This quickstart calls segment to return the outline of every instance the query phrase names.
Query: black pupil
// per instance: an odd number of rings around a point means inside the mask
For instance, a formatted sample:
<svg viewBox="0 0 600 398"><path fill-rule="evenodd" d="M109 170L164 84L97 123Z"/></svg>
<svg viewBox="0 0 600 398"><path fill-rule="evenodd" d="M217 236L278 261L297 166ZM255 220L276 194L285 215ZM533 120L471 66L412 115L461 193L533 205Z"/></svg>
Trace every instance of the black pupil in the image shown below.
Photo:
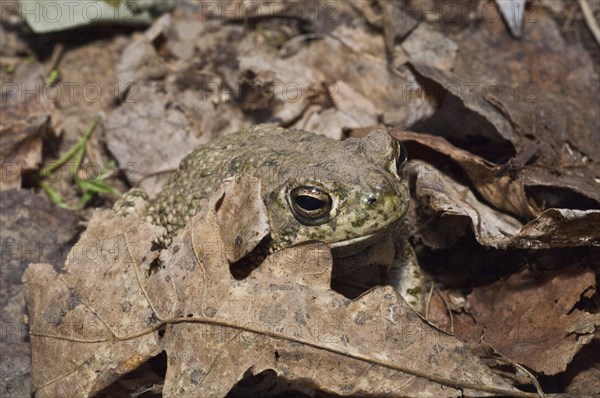
<svg viewBox="0 0 600 398"><path fill-rule="evenodd" d="M406 149L403 144L400 144L400 152L398 156L398 159L400 163L403 163L407 158L407 153Z"/></svg>
<svg viewBox="0 0 600 398"><path fill-rule="evenodd" d="M307 211L313 211L318 210L326 204L322 200L315 198L311 196L304 195L300 195L296 197L296 202L298 206Z"/></svg>

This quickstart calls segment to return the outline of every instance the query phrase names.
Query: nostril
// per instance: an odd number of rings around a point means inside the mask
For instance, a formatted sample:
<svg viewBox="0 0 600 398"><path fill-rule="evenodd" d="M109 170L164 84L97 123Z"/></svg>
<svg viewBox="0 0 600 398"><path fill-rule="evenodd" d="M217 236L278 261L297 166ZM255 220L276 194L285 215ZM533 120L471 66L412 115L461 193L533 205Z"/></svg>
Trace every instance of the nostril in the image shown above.
<svg viewBox="0 0 600 398"><path fill-rule="evenodd" d="M377 201L377 197L373 196L372 196L368 198L367 203L370 205L374 205Z"/></svg>

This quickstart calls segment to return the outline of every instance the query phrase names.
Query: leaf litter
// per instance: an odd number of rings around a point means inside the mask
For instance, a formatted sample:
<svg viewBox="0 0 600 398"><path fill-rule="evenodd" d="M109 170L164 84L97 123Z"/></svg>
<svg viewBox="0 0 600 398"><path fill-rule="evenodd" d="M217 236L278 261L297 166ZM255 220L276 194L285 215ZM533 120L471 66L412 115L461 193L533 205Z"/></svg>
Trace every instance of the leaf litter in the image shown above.
<svg viewBox="0 0 600 398"><path fill-rule="evenodd" d="M362 134L377 125L388 124L410 149L413 195L407 227L423 268L433 270L426 278L431 295L429 318L472 345L482 338L507 360L521 363L537 374L556 375L555 379L540 379L544 389L568 376L559 389L592 395L594 386L585 380L598 363L580 371L585 357L597 347L591 337L597 328L597 294L592 295L597 268L598 221L598 88L597 49L568 40L567 29L581 20L576 6L560 2L527 4L521 25L521 39L514 39L491 1L472 5L412 0L403 5L386 1L336 3L337 18L309 18L324 2L305 2L300 17L286 15L285 7L236 19L223 15L203 2L184 2L142 35L123 36L132 42L112 71L122 91L117 103L102 106L108 111L105 126L107 147L122 167L131 164L141 166L128 182L154 194L190 147L261 121L304 128L336 138ZM34 358L46 342L53 357L64 350L67 360L54 370L34 366L34 383L50 396L61 396L78 384L83 391L97 392L110 385L134 385L139 396L144 390L177 392L207 378L206 388L221 389L209 380L220 375L232 385L242 378L233 391L245 397L257 375L274 374L276 379L306 378L306 385L345 394L417 395L429 388L438 396L444 383L416 374L405 390L393 390L407 379L410 370L385 366L396 363L395 345L385 338L373 341L392 352L382 367L363 334L356 338L337 326L332 352L316 347L290 339L293 333L267 334L290 317L277 300L260 315L250 294L262 286L260 297L299 297L299 275L285 276L271 264L300 270L303 262L287 258L306 258L308 250L317 258L304 266L326 270L327 250L319 245L294 248L283 258L270 257L246 279L231 281L228 264L254 248L269 225L251 222L232 230L218 225L228 219L214 219L202 228L225 247L174 246L159 259L145 246L158 231L106 216L112 226L90 224L90 234L106 237L102 256L77 261L75 249L67 273L56 274L45 266L35 266L27 276L44 288L53 280L63 306L47 306L39 291L30 297L39 305L37 325L51 336L70 336L79 342L32 335ZM216 275L227 275L227 283L210 279L216 287L247 298L219 301L216 290L205 300L248 308L249 315L229 310L227 323L214 325L206 321L212 312L182 293L183 304L166 295L171 282L158 279L179 266L169 263L178 250L192 258L200 253L219 257ZM381 287L351 302L331 291L322 279L317 300L337 302L340 315L357 303L379 309L368 298L395 306L394 293ZM194 372L149 377L149 365L164 350L177 367ZM224 349L211 353L214 367L199 362L188 348L210 340ZM221 361L237 362L234 348L246 347L242 370L233 371ZM302 94L296 101L273 89L299 84ZM415 314L404 320L402 306L394 313L402 325L427 325ZM510 331L522 329L540 338L524 346ZM499 313L508 332L507 337L490 332ZM34 140L32 170L39 159L41 140L36 129ZM119 268L110 266L128 247L133 255ZM66 315L90 326L84 330L61 323ZM177 317L193 316L179 323L160 322L159 314ZM444 11L458 5L459 18L444 21ZM562 28L548 11L570 15ZM255 319L264 329L241 329L239 325ZM430 377L446 370L421 364ZM104 348L126 336L130 346ZM147 299L140 288L161 288ZM322 364L313 375L301 365ZM284 280L279 292L266 280ZM102 324L116 312L125 319ZM48 108L53 121L60 121L60 112ZM82 240L78 249L100 247ZM179 284L197 295L199 286ZM297 334L307 337L312 328L304 326ZM196 242L190 225L187 243ZM459 390L446 388L443 393L460 395ZM337 383L318 378L330 374ZM399 363L412 363L417 354ZM220 306L212 317L220 319ZM177 332L190 340L174 337Z"/></svg>

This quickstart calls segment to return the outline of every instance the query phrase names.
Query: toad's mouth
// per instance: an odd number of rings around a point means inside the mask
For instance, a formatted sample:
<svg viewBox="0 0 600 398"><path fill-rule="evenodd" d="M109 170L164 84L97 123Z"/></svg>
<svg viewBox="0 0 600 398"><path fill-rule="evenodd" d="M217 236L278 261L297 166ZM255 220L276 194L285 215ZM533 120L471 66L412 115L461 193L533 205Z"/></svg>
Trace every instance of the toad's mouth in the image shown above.
<svg viewBox="0 0 600 398"><path fill-rule="evenodd" d="M373 244L383 236L389 233L396 223L396 221L387 226L372 233L349 239L333 242L327 244L331 250L334 257L346 257L354 255Z"/></svg>
<svg viewBox="0 0 600 398"><path fill-rule="evenodd" d="M341 241L330 243L328 245L330 248L334 257L346 257L351 256L356 254L367 247L373 244L376 239L382 235L380 230L379 233L375 233L362 236Z"/></svg>
<svg viewBox="0 0 600 398"><path fill-rule="evenodd" d="M341 241L330 243L329 246L330 248L335 249L343 247L352 246L363 243L363 242L367 243L373 239L374 237L378 235L379 234L368 234L370 235L366 235L359 237L353 238Z"/></svg>

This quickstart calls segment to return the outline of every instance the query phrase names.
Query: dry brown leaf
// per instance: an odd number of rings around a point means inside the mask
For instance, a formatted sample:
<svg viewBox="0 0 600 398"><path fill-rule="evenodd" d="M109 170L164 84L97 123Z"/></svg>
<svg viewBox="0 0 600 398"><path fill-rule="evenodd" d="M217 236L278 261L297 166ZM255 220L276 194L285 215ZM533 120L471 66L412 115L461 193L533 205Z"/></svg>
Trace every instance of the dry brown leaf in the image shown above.
<svg viewBox="0 0 600 398"><path fill-rule="evenodd" d="M337 139L342 139L344 129L374 125L382 113L373 102L376 97L371 93L357 90L354 81L335 78L323 64L315 59L315 52L320 51L320 41L325 40L332 40L340 45L335 39L325 36L319 41L309 42L294 55L285 58L259 35L253 34L246 36L238 48L239 71L232 75L238 80L229 83L239 89L243 108L252 111L268 111L274 120L280 120L282 124L310 130ZM350 43L356 34L352 31L347 31L346 41ZM347 57L351 56L347 50L339 56Z"/></svg>
<svg viewBox="0 0 600 398"><path fill-rule="evenodd" d="M438 135L450 137L467 142L475 136L486 139L498 145L501 149L502 140L513 141L513 132L509 121L496 110L493 105L489 104L482 95L476 95L475 88L481 86L481 82L473 82L467 78L457 75L454 71L437 69L428 65L416 63L411 63L417 75L431 83L424 88L432 95L440 97L440 108L432 118L426 121L424 126L416 126L420 130L436 132Z"/></svg>
<svg viewBox="0 0 600 398"><path fill-rule="evenodd" d="M142 188L151 196L160 191L169 172L176 170L182 158L201 142L189 128L189 119L180 109L172 106L172 96L164 93L157 86L151 85L142 87L138 93L139 101L125 103L110 113L106 121L106 132L108 148L118 161L122 168L128 170L128 179ZM159 177L158 181L152 179Z"/></svg>
<svg viewBox="0 0 600 398"><path fill-rule="evenodd" d="M591 210L549 209L525 225L513 217L498 211L479 201L468 186L462 184L422 161L411 161L411 169L416 178L415 188L417 199L421 205L443 215L442 220L428 226L427 230L433 231L438 234L445 230L452 230L453 224L463 225L462 221L449 222L448 216L467 218L478 242L483 245L498 248L536 248L571 247L593 245L600 245L600 210Z"/></svg>
<svg viewBox="0 0 600 398"><path fill-rule="evenodd" d="M378 0L377 3L381 9L381 18L384 31L384 38L388 51L392 51L396 43L401 40L417 26L418 22L408 14L406 9L401 2L391 2L383 0ZM363 10L370 4L367 2L361 2L367 4L358 6ZM361 3L360 1L355 1L354 4Z"/></svg>
<svg viewBox="0 0 600 398"><path fill-rule="evenodd" d="M2 82L2 100L0 104L0 113L2 117L2 122L0 126L0 164L2 168L2 178L0 178L0 190L16 189L21 187L21 176L23 172L37 169L41 163L43 135L53 131L51 130L57 126L59 115L54 105L49 99L52 94L45 86L46 80L44 69L42 65L35 61L20 63L14 73L14 79L10 82Z"/></svg>
<svg viewBox="0 0 600 398"><path fill-rule="evenodd" d="M586 210L588 211L565 209L556 209L552 208L545 211L538 217L528 223L520 230L519 234L511 239L510 245L515 247L530 248L559 247L566 247L585 246L589 245L596 246L600 246L600 211L596 210Z"/></svg>
<svg viewBox="0 0 600 398"><path fill-rule="evenodd" d="M596 107L600 93L599 78L593 67L593 62L588 53L580 46L566 43L562 36L559 28L546 10L534 6L528 15L535 18L535 23L525 23L524 40L515 40L508 35L500 19L492 12L489 23L482 25L480 30L468 29L457 38L461 51L457 66L457 74L464 77L479 76L481 83L498 83L499 88L508 89L500 95L490 91L485 98L510 121L516 134L513 141L518 149L523 149L529 141L527 134L534 135L541 146L539 155L541 163L548 167L580 167L582 164L556 164L563 150L562 145L567 141L573 149L598 162L600 154L600 143L597 139L597 133L600 126ZM500 56L505 62L496 62ZM503 87L512 84L516 87Z"/></svg>
<svg viewBox="0 0 600 398"><path fill-rule="evenodd" d="M462 339L473 344L489 344L506 357L535 371L550 375L564 371L576 353L585 345L591 341L600 324L600 316L577 309L576 305L584 295L590 297L595 289L595 276L593 271L576 267L571 267L560 270L545 272L525 271L493 284L474 288L473 292L466 297L466 312L454 315L454 332ZM445 322L437 324L445 327L449 326L449 320L444 309L435 319L445 318Z"/></svg>
<svg viewBox="0 0 600 398"><path fill-rule="evenodd" d="M189 130L195 132L199 137L199 143L204 144L211 140L236 131L249 127L252 123L245 118L241 110L233 103L229 101L211 101L211 97L193 87L182 87L178 84L166 86L174 100L174 106L182 110L189 122Z"/></svg>
<svg viewBox="0 0 600 398"><path fill-rule="evenodd" d="M165 397L223 396L248 372L254 374L272 368L279 376L337 394L404 396L483 396L491 393L530 397L535 395L517 391L493 374L457 339L434 328L412 311L396 292L388 287L377 288L355 300L349 300L330 289L331 254L325 245L318 243L305 244L276 253L244 280L234 280L229 270L215 207L231 199L221 191L211 199L210 205L187 226L161 255L162 266L149 268L156 257L148 250L151 242L161 231L136 219L119 217L108 211L97 211L81 241L74 247L65 273L59 275L47 264L32 265L25 274L33 353L33 385L38 397L83 396L100 390L164 349L169 360L163 393ZM250 218L259 209L250 209Z"/></svg>
<svg viewBox="0 0 600 398"><path fill-rule="evenodd" d="M394 137L403 142L415 142L451 158L454 162L458 163L471 180L478 192L490 203L495 207L525 219L529 219L539 215L540 211L535 204L528 200L522 180L518 179L512 179L510 175L496 176L499 166L467 151L450 144L445 138L426 134L403 131L393 131Z"/></svg>
<svg viewBox="0 0 600 398"><path fill-rule="evenodd" d="M496 210L478 200L468 186L461 184L432 166L424 162L417 160L409 162L411 173L416 174L415 191L418 202L427 209L441 214L442 218L438 223L434 222L421 232L426 233L430 230L436 235L448 231L452 234L457 234L453 227L455 223L461 227L465 224L460 220L453 221L449 216L461 218L467 218L478 242L484 246L501 247L512 236L517 234L522 225L518 220L511 216Z"/></svg>
<svg viewBox="0 0 600 398"><path fill-rule="evenodd" d="M133 40L124 50L120 61L117 66L118 86L120 91L119 96L125 95L132 85L139 85L149 80L155 80L164 77L172 67L159 55L156 43L162 42L171 26L171 16L167 13L154 22L152 26L142 35Z"/></svg>
<svg viewBox="0 0 600 398"><path fill-rule="evenodd" d="M224 184L224 195L228 198L217 205L217 216L220 229L221 240L225 246L225 253L230 264L236 262L254 249L262 239L270 233L269 221L267 215L267 210L261 198L260 185L260 179L250 177L237 183L231 183ZM243 216L239 213L243 212Z"/></svg>
<svg viewBox="0 0 600 398"><path fill-rule="evenodd" d="M341 139L345 130L377 125L379 114L372 101L364 97L345 82L338 81L330 85L330 88L333 92L333 107L325 109L318 107L312 111L314 109L309 108L298 122L294 124L294 127L316 132L330 137L336 139Z"/></svg>
<svg viewBox="0 0 600 398"><path fill-rule="evenodd" d="M450 38L435 30L426 24L420 24L405 40L401 45L411 62L418 64L427 65L442 70L452 70L458 47Z"/></svg>
<svg viewBox="0 0 600 398"><path fill-rule="evenodd" d="M137 280L144 271L139 267L145 260L151 261L150 247L152 239L161 235L161 228L147 225L138 228L140 222L116 216L108 211L98 211L94 216L85 233L69 254L65 273L58 273L48 264L31 264L23 276L29 317L32 357L32 387L38 397L79 397L93 395L122 375L133 370L161 351L157 332L150 330L156 321Z"/></svg>

